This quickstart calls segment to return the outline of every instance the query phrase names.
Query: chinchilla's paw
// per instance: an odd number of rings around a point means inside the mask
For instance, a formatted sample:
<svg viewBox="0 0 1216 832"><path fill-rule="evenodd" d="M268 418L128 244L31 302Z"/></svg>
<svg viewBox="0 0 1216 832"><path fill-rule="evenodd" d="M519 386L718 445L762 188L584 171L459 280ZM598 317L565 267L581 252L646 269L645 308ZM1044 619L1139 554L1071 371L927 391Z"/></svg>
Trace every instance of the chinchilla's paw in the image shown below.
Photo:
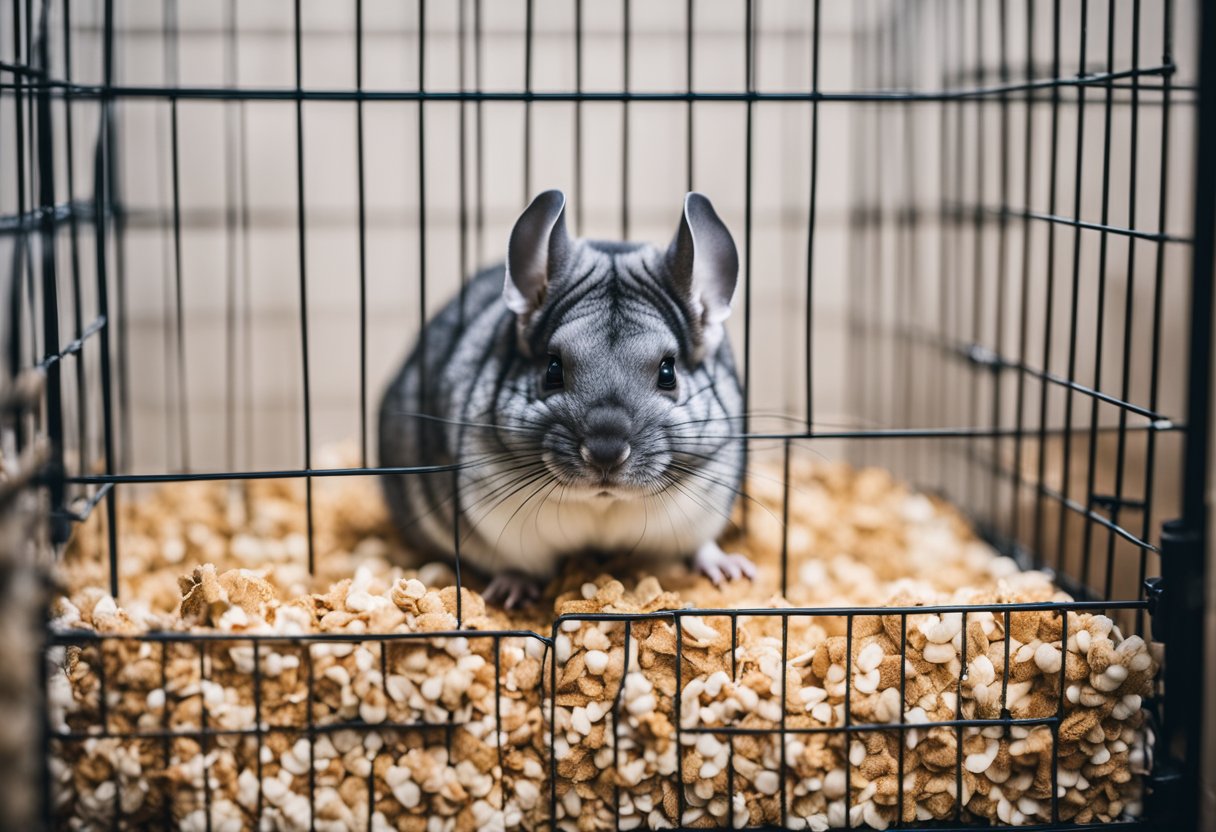
<svg viewBox="0 0 1216 832"><path fill-rule="evenodd" d="M753 579L756 573L756 566L743 554L727 554L715 542L711 541L701 545L694 558L695 567L716 585L720 585L724 580Z"/></svg>
<svg viewBox="0 0 1216 832"><path fill-rule="evenodd" d="M516 572L507 571L498 574L491 580L483 594L484 600L488 603L500 605L509 610L517 609L532 603L539 598L540 590L535 578Z"/></svg>

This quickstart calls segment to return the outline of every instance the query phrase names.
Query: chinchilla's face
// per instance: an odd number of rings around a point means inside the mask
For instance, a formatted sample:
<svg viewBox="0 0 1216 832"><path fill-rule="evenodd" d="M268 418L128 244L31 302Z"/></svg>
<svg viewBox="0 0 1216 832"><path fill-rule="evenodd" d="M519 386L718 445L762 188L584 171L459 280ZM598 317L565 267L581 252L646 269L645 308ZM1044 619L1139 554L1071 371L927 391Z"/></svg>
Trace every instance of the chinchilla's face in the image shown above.
<svg viewBox="0 0 1216 832"><path fill-rule="evenodd" d="M507 416L526 428L546 426L536 433L545 466L569 496L590 499L644 497L676 488L695 495L698 483L734 483L738 475L737 439L741 401L728 350L719 349L737 269L733 242L703 196L689 195L680 231L668 252L649 246L569 240L558 220L550 222L543 283L539 289L520 279L518 225L513 240L505 298L518 317L520 343L527 358L515 364L511 385L527 394Z"/></svg>

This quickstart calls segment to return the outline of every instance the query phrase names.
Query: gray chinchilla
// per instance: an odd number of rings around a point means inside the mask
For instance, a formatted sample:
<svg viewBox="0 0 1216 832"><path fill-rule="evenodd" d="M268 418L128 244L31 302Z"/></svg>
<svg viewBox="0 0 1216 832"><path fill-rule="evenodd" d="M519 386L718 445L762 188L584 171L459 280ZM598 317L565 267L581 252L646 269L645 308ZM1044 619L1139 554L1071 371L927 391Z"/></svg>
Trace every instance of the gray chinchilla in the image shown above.
<svg viewBox="0 0 1216 832"><path fill-rule="evenodd" d="M429 323L381 402L379 417L380 465L389 467L438 466L439 472L382 477L388 505L406 542L434 556L458 557L490 580L486 598L514 606L533 598L564 556L628 551L667 559L694 555L698 568L715 581L755 574L745 556L724 554L715 541L726 525L743 475L743 444L739 436L742 395L724 325L737 282L738 258L732 237L704 195L688 193L674 240L665 250L651 245L570 238L565 225L565 195L553 189L537 196L516 222L509 239L506 263L487 269L470 281L463 296L452 301Z"/></svg>

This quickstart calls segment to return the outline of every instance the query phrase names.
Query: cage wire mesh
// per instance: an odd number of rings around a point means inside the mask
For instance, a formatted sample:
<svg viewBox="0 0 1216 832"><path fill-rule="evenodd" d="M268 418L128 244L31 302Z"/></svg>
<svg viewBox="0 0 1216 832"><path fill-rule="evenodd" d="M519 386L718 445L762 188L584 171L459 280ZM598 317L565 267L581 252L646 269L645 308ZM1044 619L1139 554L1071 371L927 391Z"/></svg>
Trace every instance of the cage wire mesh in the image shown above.
<svg viewBox="0 0 1216 832"><path fill-rule="evenodd" d="M406 747L420 734L451 745L458 723L404 717L375 725L314 714L314 660L346 641L363 645L382 667L415 641L478 640L497 673L505 647L545 659L547 826L582 829L560 761L570 750L557 721L563 633L601 622L627 657L640 629L662 620L675 629L676 690L668 701L677 750L709 738L729 748L728 793L736 793L735 744L760 739L776 748L780 825L803 829L784 755L817 733L845 752L871 733L897 738L897 814L904 818L906 734L940 726L956 733L955 796L963 792L965 732L1049 729L1050 785L1039 829L1073 817L1058 798L1066 686L1062 663L1056 708L1046 718L1014 719L1003 672L1000 716L947 720L918 726L857 721L846 696L843 727L787 727L784 674L779 718L760 724L689 725L681 713L684 630L710 618L729 627L733 677L740 618L773 622L787 667L789 631L814 617L844 622L846 678L853 678L853 632L882 614L906 652L910 616L933 612L1004 619L1006 669L1011 615L1103 611L1127 632L1165 642L1164 690L1147 705L1157 740L1147 802L1119 824L1175 830L1194 823L1200 678L1198 579L1202 574L1213 171L1197 135L1215 139L1198 67L1215 40L1197 4L1140 0L950 2L587 2L583 0L202 4L14 0L0 10L0 192L7 300L6 383L33 369L46 383L36 402L4 399L5 464L46 436L50 455L42 477L56 545L94 511L102 514L111 595L120 596L124 538L116 506L148 484L300 478L307 484L307 564L314 567L313 478L376 475L368 403L408 340L474 268L501 257L510 221L536 190L561 185L571 196L572 223L580 235L665 240L684 190L709 192L735 234L743 256L732 334L746 384L748 452L784 463L799 458L824 454L882 466L961 505L989 540L1028 567L1046 568L1074 602L946 608L711 610L561 617L548 632L259 636L47 632L47 656L80 647L95 675L96 723L65 730L45 720L43 758L70 745L118 739L172 760L183 748L221 749L259 774L251 824L263 815L263 748L277 736L304 743L309 799L302 825L319 828L314 757L317 739L348 730ZM238 730L211 726L205 696L187 725L147 732L106 711L120 656L197 664L200 686L222 672L214 657L233 646L251 651L252 721ZM60 827L83 806L114 825L183 822L168 794L151 795L138 820L125 818L117 763L113 789L65 808L43 787L43 820ZM280 722L261 656L274 651L297 662L308 708L303 721ZM670 825L734 825L687 803L684 751L676 752ZM357 435L357 467L319 464L322 443ZM637 828L627 788L617 785L603 828ZM875 822L860 812L845 764L844 800L833 827ZM622 676L608 720L615 763L626 683ZM212 824L212 779L202 776L194 818ZM367 805L384 800L368 767ZM978 822L956 799L952 821ZM490 723L502 732L499 689Z"/></svg>

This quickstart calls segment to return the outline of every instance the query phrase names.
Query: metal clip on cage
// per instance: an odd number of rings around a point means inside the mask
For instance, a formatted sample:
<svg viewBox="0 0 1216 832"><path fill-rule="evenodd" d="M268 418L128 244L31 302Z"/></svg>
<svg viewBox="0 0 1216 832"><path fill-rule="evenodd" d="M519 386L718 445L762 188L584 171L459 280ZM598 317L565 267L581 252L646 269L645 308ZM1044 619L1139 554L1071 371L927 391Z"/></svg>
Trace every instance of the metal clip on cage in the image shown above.
<svg viewBox="0 0 1216 832"><path fill-rule="evenodd" d="M782 311L796 336L784 351L806 419L796 431L748 432L749 444L779 442L788 474L791 451L843 441L856 461L883 466L962 505L990 541L1028 566L1048 569L1076 602L937 609L1004 618L1029 610L1104 611L1166 647L1161 695L1148 704L1158 735L1144 816L1119 825L1165 831L1197 828L1204 657L1202 638L1216 174L1216 18L1209 5L1168 0L812 3L773 23L768 2L741 0L729 11L693 1L664 11L679 17L683 89L645 77L658 51L638 0L620 0L618 25L584 0L543 4L557 18L536 26L541 4L526 0L507 10L481 0L419 0L413 21L371 32L362 0L338 4L350 27L321 37L349 37L354 87L317 84L319 63L302 0L287 5L279 22L241 17L234 0L203 12L163 4L13 0L0 11L0 238L5 263L5 385L30 368L46 380L35 407L3 397L4 458L49 441L41 482L56 550L95 509L104 512L111 594L119 596L123 540L117 505L143 483L298 478L308 484L309 566L313 566L312 478L378 473L367 457L369 254L369 114L381 107L416 113L416 191L406 202L417 231L417 294L410 315L426 318L430 224L438 224L435 129L455 128L460 182L454 229L460 274L493 251L494 214L550 180L537 112L571 109L573 219L586 230L619 208L619 234L629 236L647 188L635 172L650 150L638 141L646 108L683 109L685 137L663 139L681 160L688 190L733 163L741 181L742 274L740 351L745 379L762 373L760 248L759 231L776 233L804 255ZM319 734L372 729L358 720L320 725L312 718L313 649L343 636L242 636L178 632L128 636L46 632L45 655L69 645L98 652L99 726L66 734L44 720L43 768L56 745L112 738L169 746L184 737L206 749L237 737L254 742L259 776L263 744L277 731L308 740L309 764ZM306 199L305 114L311 119L348 119L355 131L358 345L360 467L324 470L313 466L315 366L309 324L321 275L308 242L334 220ZM254 465L248 426L249 344L249 244L280 224L295 234L303 464L276 468ZM205 702L196 729L134 733L111 724L105 654L123 640L143 642L162 659L194 655L205 680L215 642L253 650L254 726L234 733L209 726ZM224 235L224 415L197 411L196 378L187 379L191 284L185 245L208 231ZM548 635L515 631L428 633L426 639L490 639L497 669L504 638L536 642L546 657L551 709L560 665L553 648L564 623L611 621L623 629L626 656L635 627L658 618L680 632L693 617L726 617L736 647L740 617L779 619L785 660L790 622L810 615L845 619L851 679L854 621L863 616L899 616L905 646L909 617L927 608L686 610L641 616L563 616ZM249 203L249 119L253 113L290 107L295 192L291 209L274 214ZM822 268L836 221L850 251L845 296L849 427L822 424L833 342L815 313L840 274ZM164 243L164 384L141 385L133 256L148 237ZM215 160L183 158L182 112L222 107L224 204L212 214L182 206L182 172ZM757 181L788 161L756 152L771 112L809 115L796 138L799 203L778 218L755 209ZM310 706L304 724L266 725L260 653L297 650L307 676ZM522 192L505 193L484 173L491 108L512 109L522 130ZM847 684L844 728L794 729L785 725L783 682L781 722L760 729L726 725L711 732L732 744L748 733L777 739L783 759L788 736L821 731L843 744L874 730L906 734L910 725L851 722ZM292 71L284 85L248 83L237 59L251 38L284 40ZM395 39L416 70L415 84L370 87L365 51L372 37ZM167 205L138 202L152 174L133 126L142 107L168 117L152 138L167 164ZM961 793L964 729L1049 725L1055 745L1064 705L1042 720L954 718L934 725L958 731L957 793ZM224 468L197 468L191 432L222 418ZM149 457L134 419L150 390L170 452ZM711 110L744 135L741 158L724 159L700 126ZM522 88L501 88L482 64L493 49L515 50L524 67ZM218 53L222 84L185 83L184 46ZM619 194L594 193L593 130L620 166ZM434 54L455 34L459 70L456 88L428 87ZM573 60L572 84L534 86L537 54ZM820 180L846 157L849 203L833 218ZM620 89L590 91L585 75L619 49ZM778 85L763 52L781 43L805 77ZM550 710L549 812L557 826L557 730ZM164 76L139 75L138 49L151 43L163 52ZM362 635L353 640L378 644L379 658L419 635ZM448 732L453 724L382 724L376 732ZM722 87L720 66L734 48L742 55L738 77ZM1189 321L1164 318L1168 299L1188 295ZM683 653L676 652L676 744L687 731L679 717ZM617 138L590 121L608 108L621 115ZM1172 501L1173 477L1183 486L1177 514L1152 541ZM45 783L42 808L48 827L64 824ZM1188 339L1170 356L1170 331L1185 324ZM458 108L459 122L432 122L443 108ZM851 73L828 55L852 53ZM213 795L203 777L208 823Z"/></svg>

